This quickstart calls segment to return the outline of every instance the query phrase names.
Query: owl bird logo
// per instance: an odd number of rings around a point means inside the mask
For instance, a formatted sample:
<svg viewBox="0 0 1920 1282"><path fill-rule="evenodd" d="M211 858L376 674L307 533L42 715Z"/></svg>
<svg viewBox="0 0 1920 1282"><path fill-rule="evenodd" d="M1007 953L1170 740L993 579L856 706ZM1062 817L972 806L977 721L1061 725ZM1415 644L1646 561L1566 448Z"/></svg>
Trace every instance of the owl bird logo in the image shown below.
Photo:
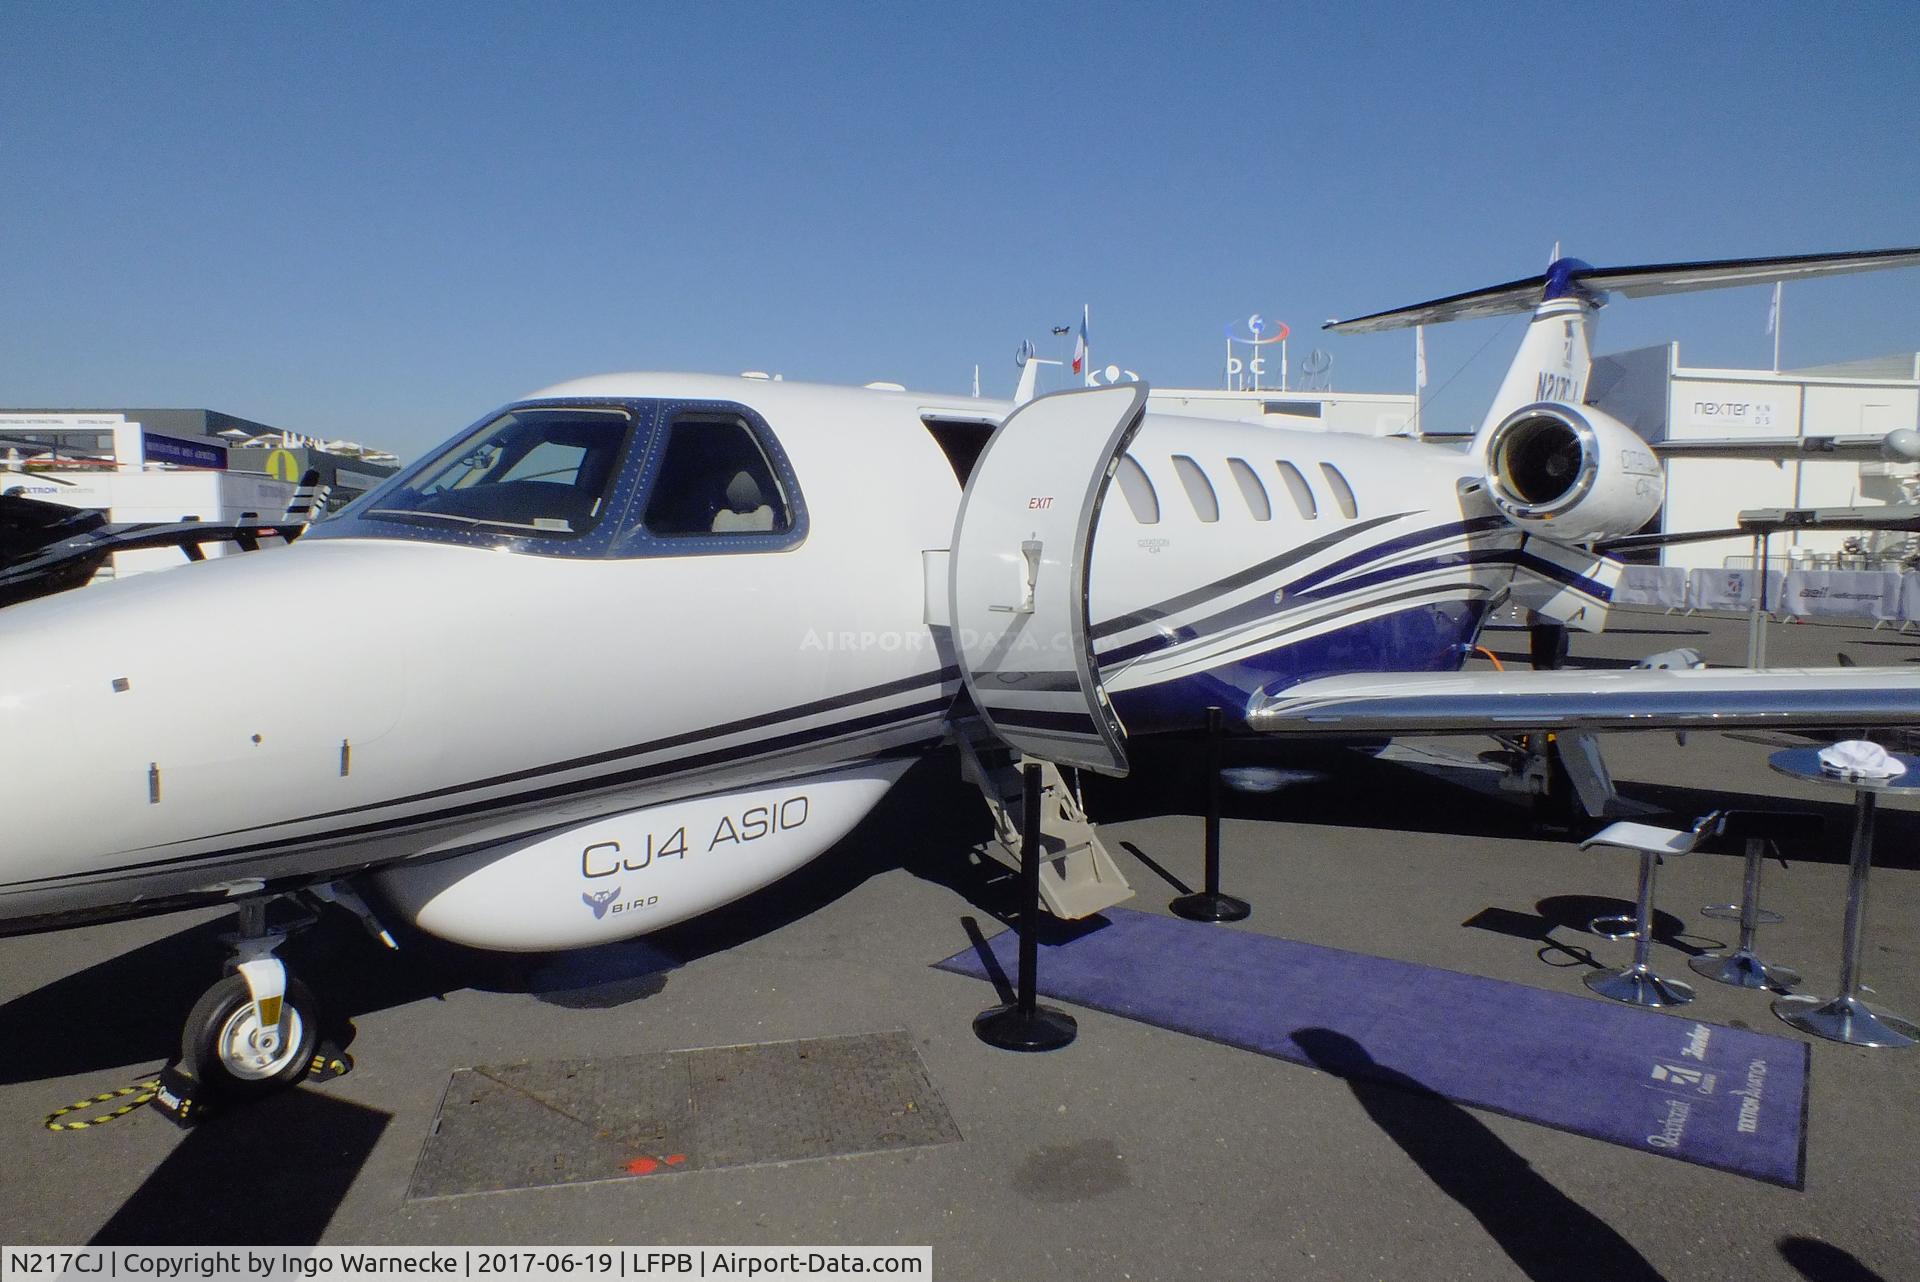
<svg viewBox="0 0 1920 1282"><path fill-rule="evenodd" d="M621 890L618 886L606 891L582 893L582 901L592 910L596 920L604 918L610 904L620 895Z"/></svg>

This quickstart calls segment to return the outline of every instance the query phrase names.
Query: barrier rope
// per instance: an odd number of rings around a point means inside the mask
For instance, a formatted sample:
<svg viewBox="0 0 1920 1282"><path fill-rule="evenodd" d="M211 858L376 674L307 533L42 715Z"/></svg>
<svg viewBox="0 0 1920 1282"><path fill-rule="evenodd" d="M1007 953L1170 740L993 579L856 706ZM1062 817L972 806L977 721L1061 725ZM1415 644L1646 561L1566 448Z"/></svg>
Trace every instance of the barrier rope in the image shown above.
<svg viewBox="0 0 1920 1282"><path fill-rule="evenodd" d="M154 1099L160 1082L156 1077L79 1100L47 1115L44 1122L46 1129L57 1132L77 1131L104 1125L130 1113ZM59 1120L72 1114L124 1099L129 1101L100 1116L64 1122Z"/></svg>

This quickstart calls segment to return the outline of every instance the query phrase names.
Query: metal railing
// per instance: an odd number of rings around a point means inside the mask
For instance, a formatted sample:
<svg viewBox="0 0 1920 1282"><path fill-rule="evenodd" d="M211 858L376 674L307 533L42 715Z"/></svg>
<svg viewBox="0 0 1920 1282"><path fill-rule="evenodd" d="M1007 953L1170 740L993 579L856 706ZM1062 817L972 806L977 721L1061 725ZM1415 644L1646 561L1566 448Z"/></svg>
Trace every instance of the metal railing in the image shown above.
<svg viewBox="0 0 1920 1282"><path fill-rule="evenodd" d="M1918 568L1902 560L1847 553L1819 553L1792 557L1776 556L1768 558L1768 569L1784 572L1792 570L1901 571ZM1724 557L1722 567L1726 570L1757 570L1758 561L1749 555Z"/></svg>

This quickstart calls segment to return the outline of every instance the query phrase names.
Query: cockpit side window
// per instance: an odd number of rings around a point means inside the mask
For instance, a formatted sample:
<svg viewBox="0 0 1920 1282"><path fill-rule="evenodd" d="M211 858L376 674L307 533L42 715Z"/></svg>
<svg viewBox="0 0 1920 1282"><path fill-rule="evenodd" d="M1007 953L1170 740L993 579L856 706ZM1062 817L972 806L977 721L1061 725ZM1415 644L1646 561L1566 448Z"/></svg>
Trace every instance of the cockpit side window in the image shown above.
<svg viewBox="0 0 1920 1282"><path fill-rule="evenodd" d="M394 487L384 489L358 515L369 519L528 538L576 539L594 528L606 513L610 483L630 435L633 416L622 408L524 408L499 415L440 453Z"/></svg>
<svg viewBox="0 0 1920 1282"><path fill-rule="evenodd" d="M728 400L558 398L519 404L493 414L372 490L302 537L313 539L370 538L475 547L567 559L624 559L784 551L805 542L810 524L804 494L778 438L756 410Z"/></svg>
<svg viewBox="0 0 1920 1282"><path fill-rule="evenodd" d="M656 536L784 534L793 527L788 502L777 475L751 429L738 416L683 414L672 421L642 521L647 532Z"/></svg>

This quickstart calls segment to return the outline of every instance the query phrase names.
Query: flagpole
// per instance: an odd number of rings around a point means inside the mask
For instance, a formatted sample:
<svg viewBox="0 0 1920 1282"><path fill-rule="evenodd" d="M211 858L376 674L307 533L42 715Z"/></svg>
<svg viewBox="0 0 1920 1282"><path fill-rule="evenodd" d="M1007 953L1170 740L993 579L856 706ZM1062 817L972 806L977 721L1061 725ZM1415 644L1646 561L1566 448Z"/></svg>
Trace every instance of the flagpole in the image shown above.
<svg viewBox="0 0 1920 1282"><path fill-rule="evenodd" d="M1083 363L1083 374L1084 384L1090 387L1094 385L1089 332L1090 320L1090 305L1083 303L1083 322L1081 331L1085 348Z"/></svg>
<svg viewBox="0 0 1920 1282"><path fill-rule="evenodd" d="M1424 342L1424 325L1415 325L1416 348L1415 391L1416 404L1414 418L1414 427L1417 436L1422 410L1422 392L1427 383L1427 369Z"/></svg>
<svg viewBox="0 0 1920 1282"><path fill-rule="evenodd" d="M1777 374L1780 370L1781 307L1783 288L1783 282L1776 282L1770 324L1773 334L1773 371Z"/></svg>

